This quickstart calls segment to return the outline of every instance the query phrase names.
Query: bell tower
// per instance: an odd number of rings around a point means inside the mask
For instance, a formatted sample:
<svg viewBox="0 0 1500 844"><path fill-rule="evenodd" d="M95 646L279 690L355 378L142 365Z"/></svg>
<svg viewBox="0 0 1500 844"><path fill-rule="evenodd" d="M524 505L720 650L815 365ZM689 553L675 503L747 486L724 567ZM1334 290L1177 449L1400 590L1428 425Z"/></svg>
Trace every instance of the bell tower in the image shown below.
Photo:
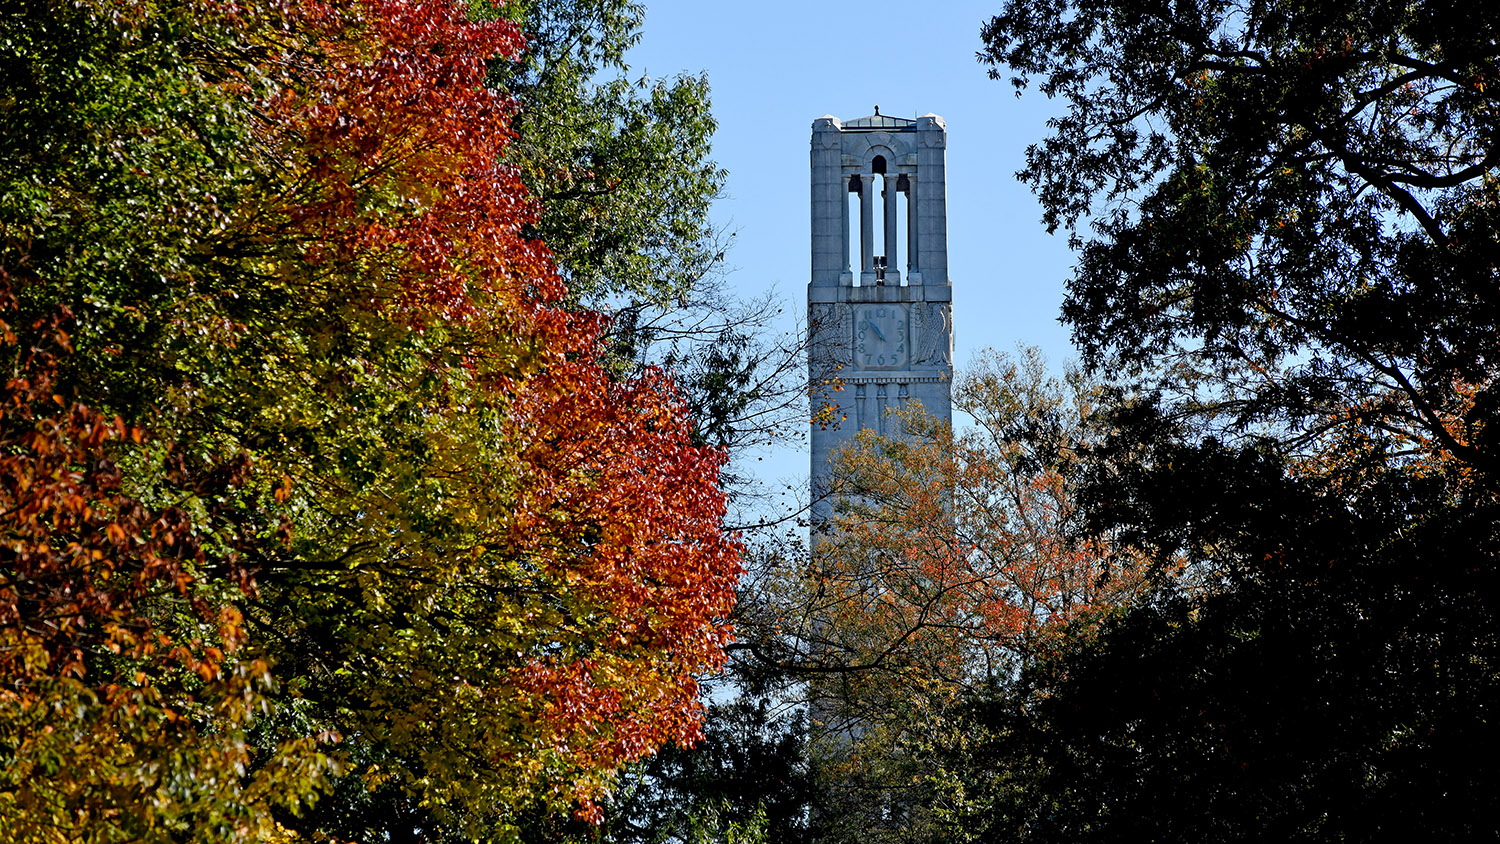
<svg viewBox="0 0 1500 844"><path fill-rule="evenodd" d="M813 418L811 433L812 512L815 529L831 514L826 492L830 458L861 428L889 433L886 411L909 402L920 402L927 412L951 423L950 387L952 371L951 283L948 277L945 176L946 129L943 119L932 113L912 120L879 114L878 106L874 115L845 122L828 115L813 121L811 145L811 278L808 290L810 338L809 365Z"/></svg>

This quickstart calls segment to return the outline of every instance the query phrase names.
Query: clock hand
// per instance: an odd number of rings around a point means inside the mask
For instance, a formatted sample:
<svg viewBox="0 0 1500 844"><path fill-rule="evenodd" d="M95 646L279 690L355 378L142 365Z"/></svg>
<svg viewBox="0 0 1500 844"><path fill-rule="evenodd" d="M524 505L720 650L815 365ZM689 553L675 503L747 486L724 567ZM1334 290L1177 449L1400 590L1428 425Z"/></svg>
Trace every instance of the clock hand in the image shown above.
<svg viewBox="0 0 1500 844"><path fill-rule="evenodd" d="M887 339L876 325L872 322L867 320L866 324L877 336L884 343Z"/></svg>

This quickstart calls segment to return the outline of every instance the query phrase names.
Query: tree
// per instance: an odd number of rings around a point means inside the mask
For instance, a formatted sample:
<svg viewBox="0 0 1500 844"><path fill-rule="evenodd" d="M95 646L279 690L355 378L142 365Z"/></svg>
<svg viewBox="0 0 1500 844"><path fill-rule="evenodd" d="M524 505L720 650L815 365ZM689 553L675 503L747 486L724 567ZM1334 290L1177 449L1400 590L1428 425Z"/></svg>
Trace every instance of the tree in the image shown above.
<svg viewBox="0 0 1500 844"><path fill-rule="evenodd" d="M1356 499L1328 493L1321 480L1299 476L1272 455L1210 444L1187 446L1164 439L1159 462L1133 501L1151 506L1154 525L1171 525L1191 560L1215 565L1223 581L1208 590L1170 581L1087 635L1067 638L1057 654L1030 667L1014 695L971 700L970 719L987 726L979 742L941 754L965 788L967 801L952 826L976 837L1036 842L1144 840L1384 841L1419 836L1435 840L1475 840L1495 834L1494 759L1474 750L1498 739L1487 709L1500 688L1494 610L1487 583L1495 557L1493 504L1458 507L1450 479L1389 471L1371 480Z"/></svg>
<svg viewBox="0 0 1500 844"><path fill-rule="evenodd" d="M614 844L667 844L714 840L756 832L762 840L790 844L815 840L809 812L815 800L812 774L807 765L805 717L799 712L780 712L765 699L742 695L731 701L709 703L703 740L692 748L670 747L626 769L604 806L604 821L597 826L556 818L542 819L529 829L533 842L596 841Z"/></svg>
<svg viewBox="0 0 1500 844"><path fill-rule="evenodd" d="M918 834L941 820L930 816L940 773L931 767L934 734L958 730L954 709L965 694L1010 688L1022 665L1055 647L1057 631L1072 620L1106 611L1141 587L1138 565L1102 539L1084 537L1073 488L1084 452L1102 437L1093 411L1097 393L1076 371L1054 379L1037 349L1025 349L1018 358L991 353L954 383L954 407L974 420L974 428L956 433L916 405L892 411L895 437L863 429L836 459L830 487L838 502L827 531L818 535L806 566L786 567L777 602L750 608L763 613L743 645L811 680L812 750L828 792L827 834L837 840Z"/></svg>
<svg viewBox="0 0 1500 844"><path fill-rule="evenodd" d="M731 457L786 440L805 427L803 378L805 337L777 335L781 303L773 293L743 302L726 293L720 271L733 237L711 226L709 209L727 174L709 158L715 129L706 77L689 75L660 79L632 75L624 55L642 36L646 7L628 0L513 0L484 7L522 27L529 47L512 62L493 62L487 80L515 98L514 138L503 154L542 206L532 230L549 246L574 305L609 312L610 364L624 377L653 366L672 374L701 442L730 450ZM752 504L765 496L744 470L730 465L721 476L733 500Z"/></svg>
<svg viewBox="0 0 1500 844"><path fill-rule="evenodd" d="M0 832L10 841L162 840L196 830L201 837L272 836L271 807L296 808L323 783L332 766L320 746L327 737L306 733L266 752L251 775L244 774L255 757L246 735L256 713L267 705L268 664L249 650L247 632L235 600L254 590L250 571L241 554L254 543L256 524L224 499L245 480L251 466L242 458L191 468L178 451L167 452L154 496L131 491L141 484L121 467L121 444L150 444L149 433L53 392L71 347L65 311L27 326L0 325L13 367L0 404L0 562ZM17 306L9 284L0 287L0 307L8 316ZM169 493L171 504L152 500Z"/></svg>
<svg viewBox="0 0 1500 844"><path fill-rule="evenodd" d="M749 457L803 435L807 418L805 359L808 338L804 329L787 330L777 324L783 309L774 291L749 300L735 300L725 291L718 277L704 281L693 293L665 306L638 301L613 312L610 334L621 372L636 373L655 368L670 373L694 426L694 442L726 451L731 460L720 473L720 481L729 497L736 529L747 532L796 518L786 507L773 504L767 483L750 469Z"/></svg>
<svg viewBox="0 0 1500 844"><path fill-rule="evenodd" d="M1089 365L1148 375L1147 383L1183 398L1172 409L1214 417L1231 433L1259 432L1292 448L1310 448L1357 428L1401 451L1442 451L1470 463L1480 461L1492 399L1488 369L1495 356L1498 163L1496 28L1486 4L1461 0L1363 5L1209 2L1180 5L1059 0L1047 3L1012 3L985 26L982 60L1023 90L1035 76L1043 93L1068 102L1051 138L1030 148L1022 176L1040 196L1048 229L1067 226L1081 257L1064 310ZM1076 224L1086 216L1097 235L1090 239Z"/></svg>
<svg viewBox="0 0 1500 844"><path fill-rule="evenodd" d="M201 449L160 423L171 414L172 390L144 391L139 384L170 373L177 332L209 337L214 323L193 321L191 309L161 308L163 282L184 279L192 245L223 221L215 200L247 172L238 160L216 161L203 151L232 148L246 139L246 112L204 80L189 46L210 54L237 44L236 28L220 14L186 3L155 8L38 4L6 18L6 126L0 146L4 358L6 362L3 415L0 419L3 531L0 555L0 673L0 836L13 841L161 840L191 831L205 839L264 836L275 830L269 810L309 799L331 767L324 736L308 731L258 755L245 738L251 720L267 703L268 664L252 647L238 603L255 590L249 551L279 530L268 488L258 488L253 465L236 450ZM162 417L143 413L152 399L165 406Z"/></svg>
<svg viewBox="0 0 1500 844"><path fill-rule="evenodd" d="M1096 449L1079 497L1091 525L1159 563L1185 564L1190 579L1161 579L1136 603L1030 668L1013 696L974 699L974 717L989 727L983 749L951 762L966 771L968 829L1026 840L1384 840L1413 835L1454 841L1493 834L1490 762L1456 748L1494 740L1483 714L1495 693L1493 607L1481 582L1494 563L1495 503L1490 430L1496 279L1496 31L1479 3L1379 3L1356 10L1325 4L1063 2L1040 6L1012 3L986 26L984 61L1069 102L1052 138L1032 148L1023 175L1038 191L1049 227L1067 226L1081 255L1064 310L1091 368L1119 373L1119 387L1108 440Z"/></svg>
<svg viewBox="0 0 1500 844"><path fill-rule="evenodd" d="M689 296L723 259L724 245L709 223L708 210L726 175L708 158L711 136L717 125L710 111L709 86L705 77L686 75L668 79L630 78L624 53L639 40L646 7L627 0L508 0L485 5L501 18L517 21L527 38L528 50L492 67L488 82L508 92L516 102L515 139L504 154L543 208L533 228L554 254L571 300L593 308L625 301L656 306Z"/></svg>
<svg viewBox="0 0 1500 844"><path fill-rule="evenodd" d="M185 2L31 8L5 30L26 72L8 78L3 267L15 291L5 318L15 337L4 429L14 517L6 523L6 642L33 636L55 583L29 572L60 572L93 590L59 645L42 641L25 663L7 662L7 705L36 707L68 677L81 678L80 727L108 735L119 712L159 721L186 707L195 716L173 731L119 730L110 746L74 745L79 764L20 767L14 760L62 725L45 717L7 718L1 816L18 840L167 838L178 826L229 840L261 835L275 822L304 834L512 835L517 814L533 807L590 814L618 767L666 742L691 743L700 727L696 676L721 662L738 548L722 528L721 453L697 446L668 381L654 370L619 380L602 364L604 319L564 308L565 289L542 245L527 236L537 210L515 171L503 165L510 103L482 83L488 62L516 57L522 34L505 20L476 22L451 3L347 2L231 7ZM307 811L323 774L341 769L335 788L389 789L422 810L385 828L335 810ZM192 785L200 756L234 774ZM112 792L110 751L128 763ZM151 653L181 639L167 662ZM199 671L203 690L174 671Z"/></svg>
<svg viewBox="0 0 1500 844"><path fill-rule="evenodd" d="M1094 390L1074 371L1062 382L1050 376L1038 350L1030 348L1017 360L995 352L983 357L954 383L954 407L974 419L975 428L957 433L912 405L895 414L901 435L888 438L864 429L836 460L831 488L838 501L832 525L813 550L812 577L825 609L813 612L823 630L813 647L821 659L842 667L908 668L952 686L1002 686L1025 657L1042 649L1049 630L1072 616L1109 603L1113 594L1134 582L1129 571L1110 572L1106 544L1082 537L1072 498L1072 480L1081 454L1098 434L1092 419Z"/></svg>

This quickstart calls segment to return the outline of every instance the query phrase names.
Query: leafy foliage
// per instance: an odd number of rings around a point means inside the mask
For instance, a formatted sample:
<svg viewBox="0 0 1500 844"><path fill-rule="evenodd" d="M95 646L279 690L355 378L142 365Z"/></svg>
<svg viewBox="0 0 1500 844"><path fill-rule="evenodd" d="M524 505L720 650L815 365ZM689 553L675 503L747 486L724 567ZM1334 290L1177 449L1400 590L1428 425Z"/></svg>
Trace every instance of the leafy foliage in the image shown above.
<svg viewBox="0 0 1500 844"><path fill-rule="evenodd" d="M668 79L630 78L624 52L638 41L646 7L629 0L510 0L492 5L501 17L517 21L528 39L528 49L512 62L493 65L489 82L509 92L517 104L515 139L505 156L544 207L533 229L551 249L573 300L595 306L620 300L661 305L689 295L722 259L724 248L708 221L709 206L720 190L726 174L709 159L710 139L717 125L711 113L707 78L687 75Z"/></svg>
<svg viewBox="0 0 1500 844"><path fill-rule="evenodd" d="M1458 840L1494 835L1491 761L1459 749L1492 740L1486 714L1496 688L1492 602L1482 581L1493 566L1496 519L1492 444L1498 169L1495 25L1481 3L1378 3L1354 9L1329 4L1209 2L1168 7L1125 1L1010 5L986 27L984 60L1069 103L1051 138L1031 150L1023 176L1038 190L1049 226L1069 226L1082 253L1064 311L1091 365L1145 391L1111 409L1112 434L1096 449L1079 497L1093 529L1191 577L1158 580L1144 597L1027 671L1015 695L974 703L986 739L949 757L967 791L956 827L1019 840L1382 840L1414 836Z"/></svg>
<svg viewBox="0 0 1500 844"><path fill-rule="evenodd" d="M702 742L692 748L670 747L626 769L604 807L604 821L596 827L554 818L532 824L528 840L545 841L577 840L635 844L738 840L760 840L792 844L814 840L810 814L816 799L806 751L806 723L801 713L779 714L767 699L741 696L731 701L709 703Z"/></svg>
<svg viewBox="0 0 1500 844"><path fill-rule="evenodd" d="M0 510L4 514L0 577L0 830L8 841L165 840L194 828L206 835L267 835L275 829L268 810L273 804L296 807L306 792L319 784L331 766L318 745L326 736L307 735L269 750L250 777L243 775L255 754L245 738L250 719L266 705L267 663L246 651L247 634L234 600L255 593L242 553L255 541L255 523L227 503L225 493L244 483L249 461L237 458L211 467L191 467L180 452L169 451L157 467L158 493L171 492L174 503L159 505L130 493L117 450L120 443L150 444L146 433L52 392L71 347L64 311L19 331L0 321L6 347L15 363L0 408ZM8 287L0 291L0 303L9 313L17 305Z"/></svg>
<svg viewBox="0 0 1500 844"><path fill-rule="evenodd" d="M1184 399L1184 409L1216 415L1231 431L1259 431L1292 447L1314 447L1354 430L1377 433L1396 450L1437 449L1477 462L1492 402L1489 373L1496 356L1496 230L1500 53L1488 4L1461 0L1361 5L1213 2L1168 7L1148 2L1012 3L986 26L984 59L998 76L1006 66L1019 90L1035 76L1042 91L1069 103L1051 138L1031 148L1021 177L1037 188L1049 227L1069 226L1088 214L1098 237L1074 234L1081 258L1064 311L1091 365L1157 373L1149 382Z"/></svg>
<svg viewBox="0 0 1500 844"><path fill-rule="evenodd" d="M1202 558L1235 565L1217 589L1193 592L1171 584L1029 672L1014 698L982 704L973 717L990 726L993 737L955 765L983 784L960 826L992 836L1039 842L1177 838L1232 842L1271 836L1285 841L1382 840L1411 835L1462 841L1493 835L1493 760L1471 749L1496 740L1487 712L1500 684L1493 667L1497 644L1487 578L1495 556L1493 507L1454 506L1446 480L1387 473L1354 500L1326 494L1318 481L1292 476L1275 459L1213 445L1172 449L1172 466L1151 472L1150 498Z"/></svg>
<svg viewBox="0 0 1500 844"><path fill-rule="evenodd" d="M954 383L954 406L976 423L959 434L915 405L894 410L888 424L901 433L888 437L862 429L835 462L831 486L838 503L806 566L785 566L779 592L769 591L748 607L755 619L745 646L810 680L813 753L830 808L823 821L831 841L924 835L942 822L930 813L941 803L947 773L932 766L935 751L963 728L956 708L965 694L1010 688L1021 666L1056 646L1057 632L1071 620L1099 613L1129 598L1141 585L1139 564L1104 541L1086 537L1073 495L1083 453L1103 436L1093 411L1098 392L1073 371L1062 381L1050 376L1038 350L1028 348L1018 358L992 353Z"/></svg>
<svg viewBox="0 0 1500 844"><path fill-rule="evenodd" d="M516 813L532 807L588 813L618 767L668 742L691 743L700 731L696 675L721 663L738 549L721 527L720 453L696 446L670 383L654 370L621 381L600 365L602 318L560 308L567 294L545 247L530 237L538 210L506 156L513 102L482 83L491 63L516 60L524 37L507 21L475 22L452 3L385 0L236 5L174 1L37 7L5 26L20 74L8 77L3 206L11 356L5 425L7 496L4 636L28 649L7 679L82 701L67 732L31 700L28 731L112 740L73 743L68 765L6 766L3 808L24 812L36 841L81 824L103 840L170 837L180 827L209 838L248 839L274 827L341 836L512 835ZM357 787L421 808L383 828L338 801ZM323 773L339 768L333 803L308 811ZM9 733L2 750L9 761L37 741L27 731ZM44 634L45 607L73 621Z"/></svg>
<svg viewBox="0 0 1500 844"><path fill-rule="evenodd" d="M1110 604L1136 584L1133 571L1110 571L1106 544L1082 536L1072 493L1080 455L1098 435L1093 416L1094 391L1074 372L1065 384L1050 377L1038 350L1028 348L1019 360L991 352L954 384L954 407L975 420L974 428L957 433L924 414L917 404L895 411L899 435L887 438L865 429L836 461L832 486L839 500L831 526L814 551L813 589L821 598L820 623L827 628L815 645L821 659L850 668L882 668L956 686L1004 686L1023 659L1043 648L1049 631L1078 614Z"/></svg>

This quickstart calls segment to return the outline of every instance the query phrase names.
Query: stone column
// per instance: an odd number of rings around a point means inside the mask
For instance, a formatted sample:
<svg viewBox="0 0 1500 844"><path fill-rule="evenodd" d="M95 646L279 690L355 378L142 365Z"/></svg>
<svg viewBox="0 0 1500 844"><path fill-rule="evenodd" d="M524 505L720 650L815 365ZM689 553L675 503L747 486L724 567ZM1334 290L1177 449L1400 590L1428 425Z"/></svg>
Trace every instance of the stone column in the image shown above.
<svg viewBox="0 0 1500 844"><path fill-rule="evenodd" d="M899 286L901 274L899 267L897 243L896 174L889 172L882 177L884 205L884 244L886 267L886 283Z"/></svg>
<svg viewBox="0 0 1500 844"><path fill-rule="evenodd" d="M939 116L929 114L918 118L918 170L923 178L918 205L918 218L920 233L920 250L919 263L924 285L948 285L945 179L945 158L946 136L944 122Z"/></svg>
<svg viewBox="0 0 1500 844"><path fill-rule="evenodd" d="M875 280L873 257L873 192L874 174L861 174L860 224L861 228L861 285L873 285Z"/></svg>
<svg viewBox="0 0 1500 844"><path fill-rule="evenodd" d="M922 277L918 259L920 253L917 178L916 172L906 173L907 183L908 237L908 284L914 285L922 283Z"/></svg>
<svg viewBox="0 0 1500 844"><path fill-rule="evenodd" d="M844 231L839 231L839 222L847 217L847 203L846 186L842 179L841 152L841 123L830 115L814 120L811 144L811 229L812 261L810 286L836 288L839 283L841 271L848 263L847 225Z"/></svg>
<svg viewBox="0 0 1500 844"><path fill-rule="evenodd" d="M885 435L887 424L886 414L888 398L887 393L887 386L883 383L877 385L876 411L878 415L878 426L875 427L879 434Z"/></svg>

